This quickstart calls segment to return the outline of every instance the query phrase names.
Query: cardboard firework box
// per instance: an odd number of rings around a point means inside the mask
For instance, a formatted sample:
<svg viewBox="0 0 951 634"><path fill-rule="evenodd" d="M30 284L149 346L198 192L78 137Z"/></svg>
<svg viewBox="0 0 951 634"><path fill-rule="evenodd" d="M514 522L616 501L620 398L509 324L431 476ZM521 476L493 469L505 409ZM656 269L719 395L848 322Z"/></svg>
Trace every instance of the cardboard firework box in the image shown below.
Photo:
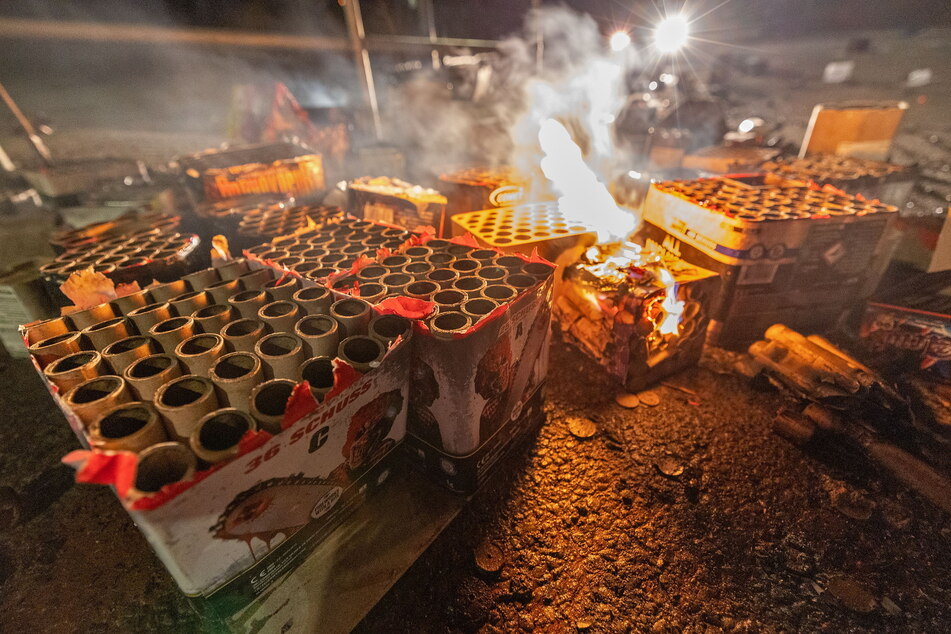
<svg viewBox="0 0 951 634"><path fill-rule="evenodd" d="M407 437L403 447L405 454L451 490L461 493L472 493L488 478L499 461L519 447L544 421L544 391L547 373L553 279L550 275L470 328L450 333L438 333L428 328L425 322L417 322L414 334L414 363L412 372Z"/></svg>
<svg viewBox="0 0 951 634"><path fill-rule="evenodd" d="M854 196L876 199L888 204L899 206L904 204L911 194L915 183L915 173L913 168L895 164L868 160L834 154L811 154L802 158L781 157L763 162L758 169L769 172L786 179L832 186Z"/></svg>
<svg viewBox="0 0 951 634"><path fill-rule="evenodd" d="M646 197L640 238L649 250L659 249L720 275L719 300L711 315L710 342L725 347L742 348L758 338L773 323L783 323L798 330L818 332L830 328L874 287L887 262L886 230L897 212L895 207L853 197L833 188L811 186L766 175L742 175L729 177L653 183Z"/></svg>
<svg viewBox="0 0 951 634"><path fill-rule="evenodd" d="M817 104L814 108L800 150L800 158L816 153L836 154L877 161L887 161L893 139L908 107L908 103L901 101L882 101L878 102L849 102L829 104Z"/></svg>
<svg viewBox="0 0 951 634"><path fill-rule="evenodd" d="M554 265L537 256L504 254L501 249L481 248L471 235L443 241L427 233L402 232L392 247L367 246L361 235L382 229L387 234L395 229L378 223L346 220L292 238L296 243L306 238L309 245L324 244L328 238L339 240L338 250L350 241L361 255L336 268L311 269L317 262L302 262L301 285L314 285L316 276L340 299L353 295L372 303L377 314L398 314L413 324L411 382L406 453L418 465L454 492L472 493L489 475L497 462L543 421L543 389L546 372ZM357 225L362 226L354 234L344 235Z"/></svg>
<svg viewBox="0 0 951 634"><path fill-rule="evenodd" d="M597 362L631 391L637 391L699 361L706 337L711 307L715 306L719 284L716 273L689 264L680 259L643 252L634 245L625 251L613 252L614 257L606 256L596 247L591 249L576 263L565 269L554 304L554 317L563 338Z"/></svg>
<svg viewBox="0 0 951 634"><path fill-rule="evenodd" d="M458 170L440 175L439 180L445 183L447 199L445 227L440 228L439 237L450 237L452 230L451 218L458 214L520 204L527 201L528 193L528 179L512 166L497 166L495 167L472 167Z"/></svg>
<svg viewBox="0 0 951 634"><path fill-rule="evenodd" d="M419 226L441 227L447 200L445 196L433 189L411 184L402 180L388 177L362 177L352 181L348 184L350 212L364 220L378 222L413 229Z"/></svg>
<svg viewBox="0 0 951 634"><path fill-rule="evenodd" d="M321 193L327 185L322 156L301 145L289 143L268 143L211 149L179 157L172 162L172 167L177 168L195 192L210 200L224 200L240 196L274 194L304 197Z"/></svg>
<svg viewBox="0 0 951 634"><path fill-rule="evenodd" d="M935 381L951 384L951 315L883 303L868 302L859 332L860 339L870 359L880 366L897 373L918 372Z"/></svg>
<svg viewBox="0 0 951 634"><path fill-rule="evenodd" d="M208 622L221 624L306 560L310 552L386 481L391 471L394 452L405 436L410 358L409 341L397 341L375 369L362 375L348 367L335 369L335 388L318 404L304 384L298 384L288 402L279 434L251 430L242 435L237 456L148 494L135 490L137 455L131 452L91 450L87 429L34 359L35 367L84 448L71 453L63 460L77 468L77 481L112 485L127 512L194 607Z"/></svg>

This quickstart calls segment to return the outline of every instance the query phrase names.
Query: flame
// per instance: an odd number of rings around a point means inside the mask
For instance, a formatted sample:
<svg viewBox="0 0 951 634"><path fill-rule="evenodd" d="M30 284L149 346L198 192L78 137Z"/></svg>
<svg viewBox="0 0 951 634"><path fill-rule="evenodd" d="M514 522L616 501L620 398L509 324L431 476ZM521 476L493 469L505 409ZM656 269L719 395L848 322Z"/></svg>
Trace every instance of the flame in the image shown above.
<svg viewBox="0 0 951 634"><path fill-rule="evenodd" d="M661 305L665 314L663 320L658 329L661 334L666 334L675 335L679 334L679 328L685 303L676 298L677 285L673 276L668 269L660 267L657 271L659 280L665 286L665 297Z"/></svg>
<svg viewBox="0 0 951 634"><path fill-rule="evenodd" d="M545 157L541 161L541 169L559 195L559 209L566 217L593 227L597 231L599 243L625 239L635 228L637 221L636 217L620 209L606 187L585 162L580 148L572 139L566 128L556 120L549 118L542 121L537 136Z"/></svg>

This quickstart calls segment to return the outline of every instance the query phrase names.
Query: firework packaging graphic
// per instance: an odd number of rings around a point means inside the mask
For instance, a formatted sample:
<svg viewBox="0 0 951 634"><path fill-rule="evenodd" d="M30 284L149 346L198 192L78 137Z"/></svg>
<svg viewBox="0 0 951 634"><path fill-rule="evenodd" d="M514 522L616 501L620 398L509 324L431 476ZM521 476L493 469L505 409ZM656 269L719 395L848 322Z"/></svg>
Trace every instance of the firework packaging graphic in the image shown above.
<svg viewBox="0 0 951 634"><path fill-rule="evenodd" d="M873 302L868 302L859 334L866 350L879 366L898 372L919 372L929 378L945 383L951 383L951 315L944 313Z"/></svg>

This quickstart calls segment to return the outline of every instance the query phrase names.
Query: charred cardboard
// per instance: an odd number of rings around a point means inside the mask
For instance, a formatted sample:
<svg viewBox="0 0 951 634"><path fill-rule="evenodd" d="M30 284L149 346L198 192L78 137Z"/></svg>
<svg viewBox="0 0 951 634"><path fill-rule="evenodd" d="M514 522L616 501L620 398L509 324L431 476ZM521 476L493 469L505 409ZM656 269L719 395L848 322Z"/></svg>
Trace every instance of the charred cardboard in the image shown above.
<svg viewBox="0 0 951 634"><path fill-rule="evenodd" d="M662 265L674 278L676 300L684 306L676 336L661 335L649 317L664 296L662 287L652 291L642 287L627 289L600 288L599 281L578 267L569 267L563 276L553 310L562 337L602 366L630 391L639 391L682 369L698 363L705 342L711 307L715 306L720 283L715 273L667 256ZM626 314L627 320L621 318L622 311Z"/></svg>

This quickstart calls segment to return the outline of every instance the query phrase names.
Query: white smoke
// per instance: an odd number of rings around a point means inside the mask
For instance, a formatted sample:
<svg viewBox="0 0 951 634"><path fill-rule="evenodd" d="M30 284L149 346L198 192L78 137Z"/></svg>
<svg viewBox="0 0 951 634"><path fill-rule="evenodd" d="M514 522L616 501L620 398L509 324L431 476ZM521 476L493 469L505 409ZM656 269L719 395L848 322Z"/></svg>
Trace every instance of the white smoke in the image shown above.
<svg viewBox="0 0 951 634"><path fill-rule="evenodd" d="M416 78L394 90L388 129L394 133L394 141L416 155L416 166L422 173L438 174L454 167L511 164L531 178L543 178L539 169L543 153L537 138L542 121L554 118L564 125L581 149L586 161L597 174L609 175L618 158L611 127L625 100L625 78L636 60L629 51L614 53L592 17L565 7L546 7L530 12L522 32L502 41L495 53L482 56L483 66L490 68L488 87L482 86L475 100L453 99L453 90L435 73ZM542 69L536 67L535 36L540 33L545 43Z"/></svg>

